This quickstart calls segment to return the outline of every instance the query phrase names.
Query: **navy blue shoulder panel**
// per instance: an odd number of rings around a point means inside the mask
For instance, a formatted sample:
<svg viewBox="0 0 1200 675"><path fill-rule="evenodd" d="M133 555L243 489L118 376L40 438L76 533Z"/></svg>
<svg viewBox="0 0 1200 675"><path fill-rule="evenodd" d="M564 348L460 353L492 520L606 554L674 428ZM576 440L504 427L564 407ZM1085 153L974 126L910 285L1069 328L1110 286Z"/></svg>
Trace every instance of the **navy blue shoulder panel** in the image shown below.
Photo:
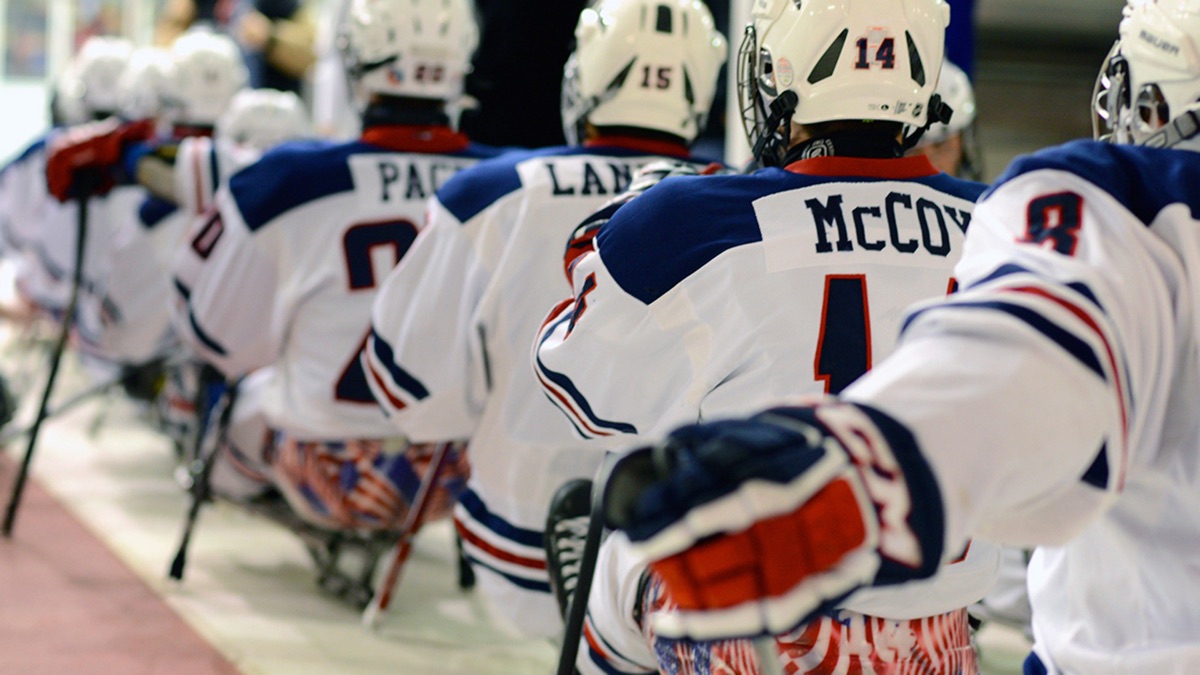
<svg viewBox="0 0 1200 675"><path fill-rule="evenodd" d="M139 219L143 228L148 229L152 229L177 210L177 206L173 203L154 197L148 197L142 203L139 208Z"/></svg>
<svg viewBox="0 0 1200 675"><path fill-rule="evenodd" d="M762 240L752 203L761 196L780 191L781 172L775 171L746 176L684 176L668 178L620 208L597 234L597 244L607 269L622 289L648 305L726 250Z"/></svg>
<svg viewBox="0 0 1200 675"><path fill-rule="evenodd" d="M1200 171L1200 153L1190 151L1149 148L1139 146L1106 144L1093 141L1075 141L1016 159L996 182L988 194L1021 175L1044 169L1065 171L1077 175L1108 193L1145 224L1150 224L1161 210L1171 204L1182 203L1188 206L1193 218L1200 218Z"/></svg>
<svg viewBox="0 0 1200 675"><path fill-rule="evenodd" d="M582 154L581 148L558 146L547 148L511 151L481 162L452 176L437 192L437 199L460 223L464 223L503 197L522 187L516 167L522 162L537 157Z"/></svg>
<svg viewBox="0 0 1200 675"><path fill-rule="evenodd" d="M357 141L335 143L323 140L303 140L285 143L268 151L256 162L236 173L230 179L230 191L248 228L254 231L284 213L296 207L323 197L353 189L353 182L347 161L348 156L381 150Z"/></svg>

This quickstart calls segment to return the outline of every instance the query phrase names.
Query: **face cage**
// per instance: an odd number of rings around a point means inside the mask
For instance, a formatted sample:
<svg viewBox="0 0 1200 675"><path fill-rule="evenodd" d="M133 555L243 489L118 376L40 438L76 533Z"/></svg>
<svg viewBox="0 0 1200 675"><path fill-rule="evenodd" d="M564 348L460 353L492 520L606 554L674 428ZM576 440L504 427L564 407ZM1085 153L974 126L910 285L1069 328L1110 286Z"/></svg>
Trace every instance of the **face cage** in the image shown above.
<svg viewBox="0 0 1200 675"><path fill-rule="evenodd" d="M742 125L755 160L762 166L781 166L790 141L790 119L795 106L794 95L789 91L784 93L791 94L786 101L778 101L782 98L775 87L772 64L764 59L761 78L757 73L760 54L756 29L752 23L746 27L738 53L738 67L737 74L739 103ZM774 103L768 110L767 100L769 96L783 104L776 111Z"/></svg>
<svg viewBox="0 0 1200 675"><path fill-rule="evenodd" d="M1125 142L1118 136L1121 132L1119 121L1123 108L1128 110L1128 63L1120 53L1120 41L1113 44L1102 65L1093 90L1092 124L1094 139L1103 142Z"/></svg>
<svg viewBox="0 0 1200 675"><path fill-rule="evenodd" d="M581 144L586 134L585 130L586 118L589 111L580 91L578 57L574 51L569 57L564 66L564 74L560 97L560 107L561 119L565 141L570 146L576 146Z"/></svg>

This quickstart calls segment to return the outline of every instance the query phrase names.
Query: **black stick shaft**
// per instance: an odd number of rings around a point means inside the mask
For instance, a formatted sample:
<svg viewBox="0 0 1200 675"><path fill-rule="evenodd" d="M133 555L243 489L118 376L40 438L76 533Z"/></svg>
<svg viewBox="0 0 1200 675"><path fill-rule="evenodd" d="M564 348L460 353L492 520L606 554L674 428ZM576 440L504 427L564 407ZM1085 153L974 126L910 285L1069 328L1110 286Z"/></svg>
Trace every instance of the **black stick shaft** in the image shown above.
<svg viewBox="0 0 1200 675"><path fill-rule="evenodd" d="M169 577L176 580L182 580L191 539L200 509L209 498L211 474L221 452L226 436L237 394L236 384L231 383L226 393L225 407L220 411L219 424L216 443L207 456L196 458L202 461L201 469L194 478L191 490L192 500L187 513L181 540L168 572ZM201 452L200 444L197 443L197 453Z"/></svg>
<svg viewBox="0 0 1200 675"><path fill-rule="evenodd" d="M557 675L573 675L575 671L575 662L583 632L583 626L587 610L588 599L597 562L605 524L605 502L606 488L614 462L613 456L609 456L605 460L593 485L591 511L586 539L575 589L570 598L567 610L567 621L564 633L564 639L558 664Z"/></svg>
<svg viewBox="0 0 1200 675"><path fill-rule="evenodd" d="M5 538L10 538L29 473L33 455L41 427L48 415L49 403L75 315L80 289L82 284L83 264L88 221L88 210L89 200L86 194L78 201L77 238L71 291L67 307L61 321L60 331L50 361L49 373L34 423L30 429L27 448L15 479L0 531Z"/></svg>

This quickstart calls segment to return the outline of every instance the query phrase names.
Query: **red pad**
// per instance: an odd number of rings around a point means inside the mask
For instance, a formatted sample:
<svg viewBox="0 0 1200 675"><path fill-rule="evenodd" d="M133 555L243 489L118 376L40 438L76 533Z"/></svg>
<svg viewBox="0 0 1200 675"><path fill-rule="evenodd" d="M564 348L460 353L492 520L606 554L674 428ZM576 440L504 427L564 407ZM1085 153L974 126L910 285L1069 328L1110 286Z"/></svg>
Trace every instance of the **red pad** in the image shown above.
<svg viewBox="0 0 1200 675"><path fill-rule="evenodd" d="M712 537L683 552L652 563L651 568L660 575L679 607L685 610L725 609L747 602L784 595L808 577L831 570L848 554L862 547L867 540L867 531L854 491L847 478L840 478L827 485L794 512L759 521L746 530Z"/></svg>
<svg viewBox="0 0 1200 675"><path fill-rule="evenodd" d="M99 171L106 179L93 189L93 194L105 194L114 184L107 171L121 162L123 148L134 142L148 139L154 135L154 124L148 120L122 124L114 118L103 121L74 127L52 140L48 155L46 171L48 191L57 199L65 202L73 196L80 174L89 170Z"/></svg>

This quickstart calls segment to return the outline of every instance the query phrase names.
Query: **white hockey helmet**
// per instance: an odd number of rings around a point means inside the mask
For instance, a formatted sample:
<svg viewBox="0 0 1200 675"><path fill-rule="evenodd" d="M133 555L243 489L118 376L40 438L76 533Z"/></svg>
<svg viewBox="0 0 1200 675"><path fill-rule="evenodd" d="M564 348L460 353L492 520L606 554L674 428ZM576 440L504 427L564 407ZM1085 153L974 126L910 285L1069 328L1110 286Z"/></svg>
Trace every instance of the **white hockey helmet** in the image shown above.
<svg viewBox="0 0 1200 675"><path fill-rule="evenodd" d="M117 113L119 106L119 80L133 51L132 43L122 38L102 36L93 36L85 41L70 66L72 76L65 81L66 86L75 88L67 94L80 102L88 117L101 118Z"/></svg>
<svg viewBox="0 0 1200 675"><path fill-rule="evenodd" d="M1160 147L1169 147L1200 134L1200 0L1129 0L1119 30L1119 38L1106 59L1096 83L1093 128L1098 139Z"/></svg>
<svg viewBox="0 0 1200 675"><path fill-rule="evenodd" d="M947 59L943 64L936 89L943 102L953 110L953 115L948 122L934 122L919 143L923 145L942 142L951 136L962 132L971 127L976 117L976 105L973 87L966 73Z"/></svg>
<svg viewBox="0 0 1200 675"><path fill-rule="evenodd" d="M120 113L127 119L134 120L158 117L163 111L164 97L169 88L172 60L166 49L148 46L136 49L131 54L127 65L119 80L118 87L118 100Z"/></svg>
<svg viewBox="0 0 1200 675"><path fill-rule="evenodd" d="M240 50L231 38L204 28L188 30L174 41L170 49L172 65L169 90L166 94L166 107L172 122L179 125L213 126L237 92L247 85L248 73Z"/></svg>
<svg viewBox="0 0 1200 675"><path fill-rule="evenodd" d="M472 56L478 43L479 31L472 3L468 0L351 0L337 41L360 111L374 94L455 102L461 95Z"/></svg>
<svg viewBox="0 0 1200 675"><path fill-rule="evenodd" d="M218 119L213 136L219 140L263 151L288 140L313 136L312 126L302 102L296 94L270 89L245 89L235 95L227 109Z"/></svg>
<svg viewBox="0 0 1200 675"><path fill-rule="evenodd" d="M951 13L946 0L756 0L738 57L739 92L745 130L756 157L770 164L762 155L786 152L791 122L810 124L840 120L895 121L919 129L948 116L948 110L935 95L937 75L943 61L945 32Z"/></svg>
<svg viewBox="0 0 1200 675"><path fill-rule="evenodd" d="M705 126L727 50L726 38L717 30L709 9L699 0L597 0L582 11L575 30L576 46L565 67L562 91L562 116L565 136L572 145L581 140L585 122L598 127L615 126L648 129L676 136L690 143Z"/></svg>

